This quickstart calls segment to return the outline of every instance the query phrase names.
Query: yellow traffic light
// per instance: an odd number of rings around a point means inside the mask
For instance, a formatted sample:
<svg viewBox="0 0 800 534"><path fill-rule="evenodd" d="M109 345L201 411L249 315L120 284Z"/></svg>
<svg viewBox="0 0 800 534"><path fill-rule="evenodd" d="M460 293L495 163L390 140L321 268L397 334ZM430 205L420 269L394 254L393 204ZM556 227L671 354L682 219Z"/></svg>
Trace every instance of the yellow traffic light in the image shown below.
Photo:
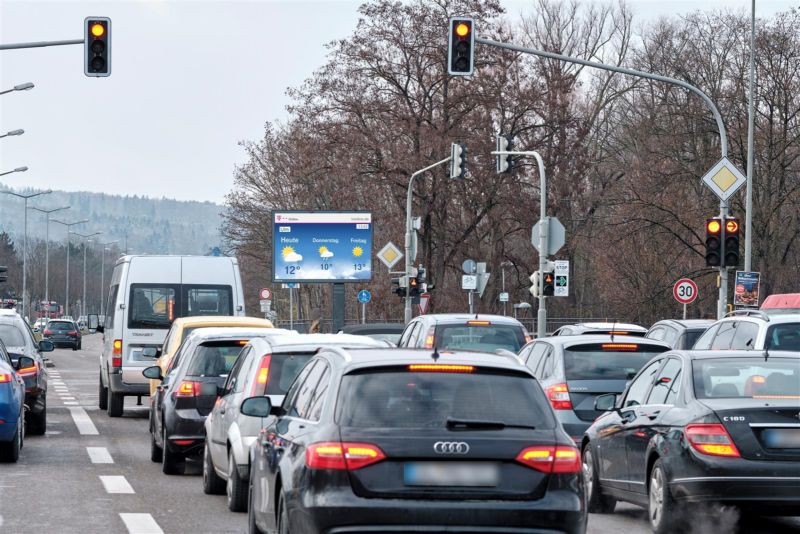
<svg viewBox="0 0 800 534"><path fill-rule="evenodd" d="M95 23L91 26L91 30L92 35L96 37L101 37L105 32L105 26L99 23Z"/></svg>
<svg viewBox="0 0 800 534"><path fill-rule="evenodd" d="M462 22L458 24L457 24L455 29L455 33L460 37L465 37L469 34L470 30L470 26L467 24Z"/></svg>
<svg viewBox="0 0 800 534"><path fill-rule="evenodd" d="M721 228L721 225L719 220L715 219L712 219L707 221L707 232L712 234L716 234L720 232Z"/></svg>
<svg viewBox="0 0 800 534"><path fill-rule="evenodd" d="M738 221L732 219L728 219L726 223L726 232L729 233L734 233L738 231L739 227Z"/></svg>

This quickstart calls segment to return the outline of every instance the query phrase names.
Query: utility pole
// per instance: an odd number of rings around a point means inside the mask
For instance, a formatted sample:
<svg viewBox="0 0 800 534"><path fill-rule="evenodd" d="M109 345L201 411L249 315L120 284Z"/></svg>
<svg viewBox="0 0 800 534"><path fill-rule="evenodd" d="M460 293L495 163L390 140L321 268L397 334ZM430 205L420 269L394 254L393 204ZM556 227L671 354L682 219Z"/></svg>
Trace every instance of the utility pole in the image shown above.
<svg viewBox="0 0 800 534"><path fill-rule="evenodd" d="M88 219L81 220L69 223L58 220L54 220L52 221L63 225L67 227L67 240L66 263L66 283L65 292L64 315L69 316L69 271L70 261L69 263L70 255L70 240L71 228L72 226L85 223L89 221Z"/></svg>
<svg viewBox="0 0 800 534"><path fill-rule="evenodd" d="M748 272L752 270L752 229L753 207L752 197L753 193L754 141L754 103L755 97L754 93L755 63L755 0L752 0L751 19L750 46L748 93L748 128L747 151L747 172L746 195L745 222L745 249L744 270Z"/></svg>
<svg viewBox="0 0 800 534"><path fill-rule="evenodd" d="M31 209L41 212L46 214L46 267L45 272L45 299L49 308L50 303L49 288L49 230L50 214L59 211L69 209L71 206L66 206L58 208L47 210L32 206Z"/></svg>

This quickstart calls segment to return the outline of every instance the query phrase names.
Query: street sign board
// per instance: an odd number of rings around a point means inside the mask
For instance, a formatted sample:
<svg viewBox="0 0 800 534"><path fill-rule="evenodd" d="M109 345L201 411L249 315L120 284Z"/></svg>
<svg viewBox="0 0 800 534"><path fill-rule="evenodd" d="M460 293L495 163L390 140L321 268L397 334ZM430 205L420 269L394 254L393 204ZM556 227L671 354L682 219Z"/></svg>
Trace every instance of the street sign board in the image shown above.
<svg viewBox="0 0 800 534"><path fill-rule="evenodd" d="M502 302L508 302L509 300L509 295L507 292L503 292L499 294L499 301Z"/></svg>
<svg viewBox="0 0 800 534"><path fill-rule="evenodd" d="M554 255L562 248L565 243L565 228L556 217L546 217L543 224L547 224L547 252L538 251L545 254L545 256ZM540 230L542 226L542 221L539 221L532 227L531 242L534 247L539 251Z"/></svg>
<svg viewBox="0 0 800 534"><path fill-rule="evenodd" d="M367 290L360 290L357 296L358 301L363 304L369 303L371 300L371 293Z"/></svg>
<svg viewBox="0 0 800 534"><path fill-rule="evenodd" d="M303 282L326 283L361 282L372 280L372 250L373 228L372 215L368 212L341 212L319 211L308 212L288 211L274 211L272 215L273 229L272 275L274 282Z"/></svg>
<svg viewBox="0 0 800 534"><path fill-rule="evenodd" d="M285 283L281 284L282 289L296 289L300 287L300 284L296 282L288 282L290 283Z"/></svg>
<svg viewBox="0 0 800 534"><path fill-rule="evenodd" d="M389 269L390 269L398 262L402 259L403 255L399 248L395 246L392 242L388 242L377 254L378 259Z"/></svg>
<svg viewBox="0 0 800 534"><path fill-rule="evenodd" d="M271 309L271 300L260 300L260 308L262 313L266 313L270 311Z"/></svg>
<svg viewBox="0 0 800 534"><path fill-rule="evenodd" d="M430 293L424 293L419 296L419 303L418 305L419 309L419 313L422 315L426 314L428 307L430 299Z"/></svg>
<svg viewBox="0 0 800 534"><path fill-rule="evenodd" d="M690 304L697 298L698 290L697 285L691 279L685 278L681 278L673 285L673 296L680 304Z"/></svg>
<svg viewBox="0 0 800 534"><path fill-rule="evenodd" d="M462 290L476 290L478 286L478 275L466 274L462 276Z"/></svg>
<svg viewBox="0 0 800 534"><path fill-rule="evenodd" d="M716 164L702 177L701 181L708 187L724 202L737 191L740 187L746 183L746 176L726 158L724 157Z"/></svg>
<svg viewBox="0 0 800 534"><path fill-rule="evenodd" d="M471 259L467 259L462 262L462 271L466 274L475 274L477 271L477 263Z"/></svg>
<svg viewBox="0 0 800 534"><path fill-rule="evenodd" d="M566 297L569 295L569 260L554 260L554 290L553 296Z"/></svg>
<svg viewBox="0 0 800 534"><path fill-rule="evenodd" d="M259 292L260 299L263 300L271 300L272 296L272 291L268 288L261 288Z"/></svg>
<svg viewBox="0 0 800 534"><path fill-rule="evenodd" d="M733 303L735 307L759 307L760 272L736 271L735 282L735 287Z"/></svg>

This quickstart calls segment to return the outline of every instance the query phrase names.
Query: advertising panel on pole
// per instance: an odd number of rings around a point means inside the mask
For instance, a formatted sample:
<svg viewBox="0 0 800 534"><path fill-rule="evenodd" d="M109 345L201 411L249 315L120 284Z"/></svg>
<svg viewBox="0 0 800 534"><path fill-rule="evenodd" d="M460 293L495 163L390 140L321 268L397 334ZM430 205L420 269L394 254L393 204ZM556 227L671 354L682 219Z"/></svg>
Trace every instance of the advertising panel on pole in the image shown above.
<svg viewBox="0 0 800 534"><path fill-rule="evenodd" d="M273 211L272 215L273 227L273 252L272 256L273 282L339 283L344 282L363 282L372 280L372 255L373 225L371 212L324 212Z"/></svg>
<svg viewBox="0 0 800 534"><path fill-rule="evenodd" d="M736 271L735 282L735 287L733 303L735 307L753 307L757 308L759 306L760 272Z"/></svg>

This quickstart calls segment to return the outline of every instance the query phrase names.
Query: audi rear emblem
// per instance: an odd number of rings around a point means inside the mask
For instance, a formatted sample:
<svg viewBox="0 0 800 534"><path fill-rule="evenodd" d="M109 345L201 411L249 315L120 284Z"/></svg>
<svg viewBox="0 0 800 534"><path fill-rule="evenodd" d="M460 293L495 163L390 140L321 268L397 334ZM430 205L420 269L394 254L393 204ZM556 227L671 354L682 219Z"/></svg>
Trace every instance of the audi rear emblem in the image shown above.
<svg viewBox="0 0 800 534"><path fill-rule="evenodd" d="M468 453L470 449L469 443L463 442L447 442L441 441L435 443L433 447L435 453L440 454L459 454L463 455Z"/></svg>

